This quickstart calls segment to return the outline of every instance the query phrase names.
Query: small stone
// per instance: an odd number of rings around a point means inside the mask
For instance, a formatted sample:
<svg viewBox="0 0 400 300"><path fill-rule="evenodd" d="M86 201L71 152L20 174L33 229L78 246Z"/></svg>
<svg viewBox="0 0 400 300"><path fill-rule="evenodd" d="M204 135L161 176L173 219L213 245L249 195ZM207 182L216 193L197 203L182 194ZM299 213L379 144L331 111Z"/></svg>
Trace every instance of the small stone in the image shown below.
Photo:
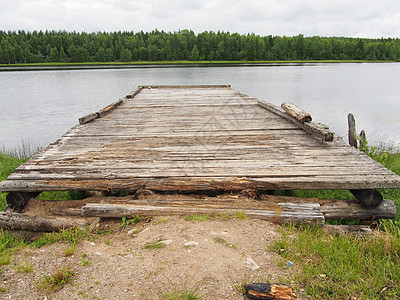
<svg viewBox="0 0 400 300"><path fill-rule="evenodd" d="M259 264L258 266L257 263L251 258L247 258L245 262L245 263L249 265L249 268L250 266L253 271L254 271L260 268Z"/></svg>
<svg viewBox="0 0 400 300"><path fill-rule="evenodd" d="M103 254L100 252L96 252L93 254L100 256Z"/></svg>
<svg viewBox="0 0 400 300"><path fill-rule="evenodd" d="M171 240L163 240L159 242L156 243L159 244L169 245L174 241Z"/></svg>
<svg viewBox="0 0 400 300"><path fill-rule="evenodd" d="M189 241L185 243L184 246L189 247L193 246L197 246L200 244L197 242L193 241Z"/></svg>
<svg viewBox="0 0 400 300"><path fill-rule="evenodd" d="M326 278L326 274L320 274L320 278Z"/></svg>
<svg viewBox="0 0 400 300"><path fill-rule="evenodd" d="M132 229L128 231L128 234L133 235L137 233L139 231L136 229Z"/></svg>

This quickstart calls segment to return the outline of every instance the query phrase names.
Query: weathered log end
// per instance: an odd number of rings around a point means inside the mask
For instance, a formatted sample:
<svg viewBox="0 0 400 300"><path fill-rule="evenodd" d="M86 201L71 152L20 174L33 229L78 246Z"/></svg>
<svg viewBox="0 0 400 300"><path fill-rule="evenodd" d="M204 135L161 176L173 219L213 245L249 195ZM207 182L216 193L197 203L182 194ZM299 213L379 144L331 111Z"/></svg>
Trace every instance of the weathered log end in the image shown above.
<svg viewBox="0 0 400 300"><path fill-rule="evenodd" d="M290 286L285 285L281 284L259 283L252 283L248 284L245 284L245 295L250 299L281 299L292 300L297 299L297 297Z"/></svg>
<svg viewBox="0 0 400 300"><path fill-rule="evenodd" d="M301 123L313 121L311 115L300 108L294 104L289 102L285 102L281 104L282 109L284 109L288 114L296 119Z"/></svg>
<svg viewBox="0 0 400 300"><path fill-rule="evenodd" d="M364 208L374 208L378 206L382 203L383 199L383 197L377 190L371 189L367 189L363 190L350 190L350 191L361 204Z"/></svg>
<svg viewBox="0 0 400 300"><path fill-rule="evenodd" d="M10 208L14 211L18 212L22 211L31 198L33 198L39 195L41 193L39 192L11 192L7 194L6 199L9 208Z"/></svg>
<svg viewBox="0 0 400 300"><path fill-rule="evenodd" d="M51 217L47 217L33 216L21 214L13 212L0 212L0 228L11 230L33 231L48 232L57 231L68 228L78 226L82 227L87 222L83 219L57 218Z"/></svg>

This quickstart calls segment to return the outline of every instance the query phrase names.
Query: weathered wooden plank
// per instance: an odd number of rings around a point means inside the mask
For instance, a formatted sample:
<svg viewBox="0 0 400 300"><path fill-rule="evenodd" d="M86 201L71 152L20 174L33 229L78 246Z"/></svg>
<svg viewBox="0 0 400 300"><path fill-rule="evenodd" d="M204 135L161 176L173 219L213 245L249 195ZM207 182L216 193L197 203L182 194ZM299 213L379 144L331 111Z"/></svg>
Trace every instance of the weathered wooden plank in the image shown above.
<svg viewBox="0 0 400 300"><path fill-rule="evenodd" d="M399 188L399 184L397 178L393 177L382 180L382 176L367 176L359 179L350 176L345 178L336 176L312 176L284 177L252 178L244 177L240 178L236 177L193 177L183 176L175 177L169 176L167 177L148 177L124 179L104 179L98 180L94 179L88 180L65 179L61 180L56 179L52 180L7 180L0 183L0 191L5 192L16 191L29 192L49 190L49 191L60 190L113 190L111 189L133 191L145 187L152 190L161 191L205 191L209 190L222 191L249 189L282 190L307 189L336 189Z"/></svg>
<svg viewBox="0 0 400 300"><path fill-rule="evenodd" d="M194 176L201 172L203 177L228 177L234 173L237 177L260 178L282 178L280 179L295 177L314 177L314 181L319 177L324 177L329 171L329 176L341 176L350 178L356 175L370 175L369 169L362 172L356 169L352 171L343 172L344 168L326 168L321 171L321 167L315 167L306 169L293 167L260 169L249 167L242 167L238 168L230 167L226 167L223 169L216 167L193 167L189 164L185 163L178 167L161 167L153 166L148 168L144 167L140 168L125 168L111 169L107 166L82 168L62 168L38 171L30 169L29 173L17 172L9 176L8 180L39 180L54 179L61 180L66 179L87 180L91 179L95 180L108 179L126 179L164 177L171 177ZM381 172L374 175L385 175L385 173Z"/></svg>

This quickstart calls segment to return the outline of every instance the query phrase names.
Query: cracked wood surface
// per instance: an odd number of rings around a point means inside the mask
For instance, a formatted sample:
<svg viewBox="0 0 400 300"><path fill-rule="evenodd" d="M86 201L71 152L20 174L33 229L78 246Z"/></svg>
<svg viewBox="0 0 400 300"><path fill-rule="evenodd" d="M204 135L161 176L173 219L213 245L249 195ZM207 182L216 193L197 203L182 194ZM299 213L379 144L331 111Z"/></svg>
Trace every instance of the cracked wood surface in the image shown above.
<svg viewBox="0 0 400 300"><path fill-rule="evenodd" d="M58 140L16 170L7 180L0 183L0 190L4 192L16 191L71 190L135 190L145 187L149 189L164 191L233 190L249 189L355 189L400 188L400 177L383 167L358 150L348 146L339 137L327 142L326 136L333 136L326 127L311 122L307 123L307 131L272 105L239 93L227 86L160 87L140 87L115 105L99 111L94 119L74 127Z"/></svg>

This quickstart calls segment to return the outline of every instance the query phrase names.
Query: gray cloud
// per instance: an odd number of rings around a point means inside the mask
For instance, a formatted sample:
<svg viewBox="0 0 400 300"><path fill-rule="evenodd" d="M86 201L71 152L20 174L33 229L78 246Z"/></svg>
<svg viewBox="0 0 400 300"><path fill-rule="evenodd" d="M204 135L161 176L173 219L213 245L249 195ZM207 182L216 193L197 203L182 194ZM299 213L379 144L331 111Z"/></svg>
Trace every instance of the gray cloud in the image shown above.
<svg viewBox="0 0 400 300"><path fill-rule="evenodd" d="M318 35L325 36L400 37L400 3L396 0L328 0L324 1L310 0L207 0L145 0L21 0L0 0L1 9L0 14L0 29L5 30L54 30L100 31L131 30L136 31L141 30L150 31L156 28L160 30L171 31L187 28L199 32L210 30L216 31L220 30L243 33L252 32L262 35L294 35L302 33L307 36Z"/></svg>

